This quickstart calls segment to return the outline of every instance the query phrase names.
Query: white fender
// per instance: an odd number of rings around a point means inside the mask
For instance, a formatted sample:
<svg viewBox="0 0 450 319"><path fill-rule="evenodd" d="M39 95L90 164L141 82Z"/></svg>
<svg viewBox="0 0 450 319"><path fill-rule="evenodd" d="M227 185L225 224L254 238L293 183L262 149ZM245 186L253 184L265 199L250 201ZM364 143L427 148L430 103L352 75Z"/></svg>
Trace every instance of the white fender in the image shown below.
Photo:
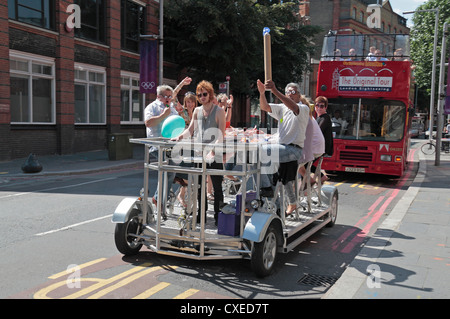
<svg viewBox="0 0 450 319"><path fill-rule="evenodd" d="M279 224L281 228L281 220L277 215L269 213L255 211L247 222L245 226L242 238L255 242L260 242L262 241L269 226L272 222L275 219L279 220Z"/></svg>
<svg viewBox="0 0 450 319"><path fill-rule="evenodd" d="M136 202L138 201L138 197L132 197L134 198L127 197L122 200L115 210L115 211L112 217L112 223L125 223L128 219L128 217L132 209L136 206Z"/></svg>
<svg viewBox="0 0 450 319"><path fill-rule="evenodd" d="M321 190L321 197L322 203L328 206L330 206L332 201L333 196L336 192L337 197L338 195L338 191L336 187L331 185L322 185Z"/></svg>

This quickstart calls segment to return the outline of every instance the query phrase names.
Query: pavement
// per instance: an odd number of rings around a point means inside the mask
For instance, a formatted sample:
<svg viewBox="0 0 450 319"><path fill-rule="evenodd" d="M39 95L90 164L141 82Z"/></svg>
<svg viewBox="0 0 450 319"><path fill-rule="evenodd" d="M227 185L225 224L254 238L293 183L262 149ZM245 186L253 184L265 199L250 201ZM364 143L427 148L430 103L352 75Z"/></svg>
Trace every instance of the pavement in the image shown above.
<svg viewBox="0 0 450 319"><path fill-rule="evenodd" d="M450 299L450 153L440 152L440 164L436 166L435 155L425 155L420 151L420 147L415 152L414 161L419 161L418 172L412 184L386 218L367 242L339 279L324 295L324 299Z"/></svg>
<svg viewBox="0 0 450 319"><path fill-rule="evenodd" d="M26 178L34 176L68 175L77 174L84 174L92 172L97 172L130 167L143 167L144 159L144 147L141 145L134 145L133 150L132 157L127 159L117 160L109 160L109 155L108 150L103 150L83 152L67 155L46 155L44 156L36 155L37 160L42 166L42 170L37 173L23 173L22 168L28 158L24 158L0 162L0 186L2 179L15 179Z"/></svg>
<svg viewBox="0 0 450 319"><path fill-rule="evenodd" d="M359 253L337 281L324 295L324 299L449 299L450 297L450 153L440 152L440 166L435 166L435 155L428 156L422 153L419 146L414 155L414 160L419 162L418 172L412 184L390 213L366 243ZM0 163L0 185L11 180L38 176L82 174L122 168L143 166L144 153L142 145L135 145L132 158L114 161L108 159L108 150L85 152L69 155L38 156L37 160L44 167L40 173L23 173L21 167L26 162L25 158Z"/></svg>

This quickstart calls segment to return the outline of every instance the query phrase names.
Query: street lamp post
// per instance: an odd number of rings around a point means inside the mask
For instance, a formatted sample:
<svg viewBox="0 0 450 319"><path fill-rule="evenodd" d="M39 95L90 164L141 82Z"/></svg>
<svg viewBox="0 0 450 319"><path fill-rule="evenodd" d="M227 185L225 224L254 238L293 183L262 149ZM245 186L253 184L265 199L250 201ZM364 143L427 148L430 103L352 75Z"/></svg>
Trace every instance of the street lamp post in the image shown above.
<svg viewBox="0 0 450 319"><path fill-rule="evenodd" d="M443 28L443 33L441 51L440 73L439 80L439 90L438 92L439 96L437 112L437 124L436 143L435 162L435 166L439 166L440 164L441 143L443 122L443 106L445 103L445 83L444 81L446 53L446 42L448 34L447 31L448 24L449 23L445 22ZM450 85L449 83L446 85Z"/></svg>
<svg viewBox="0 0 450 319"><path fill-rule="evenodd" d="M438 8L433 9L428 9L413 11L403 12L403 14L411 14L417 12L435 12L435 20L434 43L433 51L432 74L431 89L430 108L430 112L429 117L430 115L429 126L429 139L431 142L433 129L434 119L434 110L435 88L435 83L436 65L436 61L438 32L439 12Z"/></svg>
<svg viewBox="0 0 450 319"><path fill-rule="evenodd" d="M159 85L162 85L163 81L163 24L164 18L163 12L164 4L164 0L160 0L159 9Z"/></svg>

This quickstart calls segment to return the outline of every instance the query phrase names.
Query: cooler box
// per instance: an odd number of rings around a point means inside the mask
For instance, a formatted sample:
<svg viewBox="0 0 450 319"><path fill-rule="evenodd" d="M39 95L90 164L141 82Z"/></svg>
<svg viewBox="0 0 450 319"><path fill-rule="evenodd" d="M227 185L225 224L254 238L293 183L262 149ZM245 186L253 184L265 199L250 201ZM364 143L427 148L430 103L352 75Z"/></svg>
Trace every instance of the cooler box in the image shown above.
<svg viewBox="0 0 450 319"><path fill-rule="evenodd" d="M222 210L218 215L218 234L222 235L233 236L238 236L240 229L240 215L237 215L235 207L231 205L227 205L222 208Z"/></svg>
<svg viewBox="0 0 450 319"><path fill-rule="evenodd" d="M223 235L234 236L238 236L240 232L240 207L242 199L242 195L238 194L236 197L236 205L227 205L223 207L221 212L219 212L218 217L218 234ZM248 191L246 197L246 203L248 203L256 198L256 192L252 191Z"/></svg>

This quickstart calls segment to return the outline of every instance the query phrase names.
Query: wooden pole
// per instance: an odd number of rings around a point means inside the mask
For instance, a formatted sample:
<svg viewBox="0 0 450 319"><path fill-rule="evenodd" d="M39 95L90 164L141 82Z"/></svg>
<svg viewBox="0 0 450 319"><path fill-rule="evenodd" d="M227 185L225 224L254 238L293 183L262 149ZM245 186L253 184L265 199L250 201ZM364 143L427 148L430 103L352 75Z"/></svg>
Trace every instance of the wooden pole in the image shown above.
<svg viewBox="0 0 450 319"><path fill-rule="evenodd" d="M272 74L271 53L271 44L270 29L266 27L266 28L263 29L264 47L264 63L265 77L265 81L270 80L272 80Z"/></svg>

